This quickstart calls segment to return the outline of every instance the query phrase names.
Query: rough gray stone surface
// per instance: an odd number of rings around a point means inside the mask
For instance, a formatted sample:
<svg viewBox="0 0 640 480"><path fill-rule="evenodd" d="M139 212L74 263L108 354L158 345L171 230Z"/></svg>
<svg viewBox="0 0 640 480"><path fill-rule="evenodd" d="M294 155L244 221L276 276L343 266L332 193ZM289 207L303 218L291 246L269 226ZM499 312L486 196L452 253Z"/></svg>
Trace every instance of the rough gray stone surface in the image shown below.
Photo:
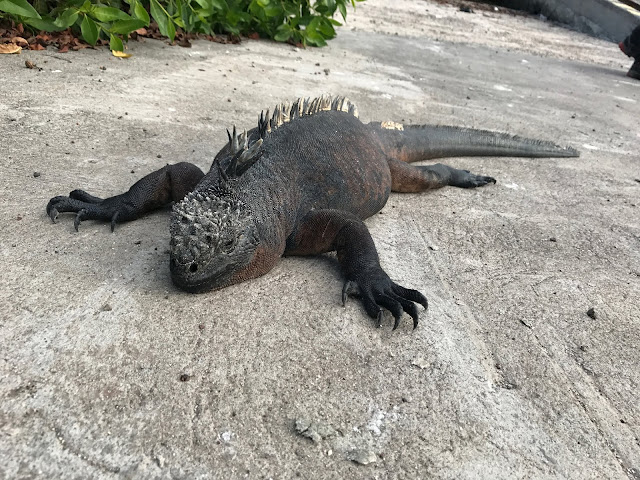
<svg viewBox="0 0 640 480"><path fill-rule="evenodd" d="M152 41L131 44L132 59L114 59L104 49L60 55L52 51L0 57L0 164L2 171L0 254L0 479L398 478L531 478L614 479L640 478L640 321L640 159L638 155L640 83L624 77L627 60L610 44L523 17L465 13L429 2L368 0L326 49L302 50L261 40L228 46L197 41L189 50ZM284 100L323 93L344 94L357 103L363 119L487 127L571 145L583 151L580 159L451 159L452 165L497 177L497 185L469 191L449 188L426 194L394 195L381 214L367 221L390 276L426 293L432 305L415 332L407 320L393 333L390 318L377 330L356 301L341 307L339 272L332 256L284 259L268 276L210 294L188 295L171 286L168 269L168 214L160 212L109 231L109 225L86 221L75 234L70 216L53 226L43 211L49 198L80 187L99 196L123 192L139 177L170 162L186 160L207 168L231 124L252 128L260 111ZM313 428L315 442L296 431L296 419ZM26 58L44 68L40 71L24 68Z"/></svg>

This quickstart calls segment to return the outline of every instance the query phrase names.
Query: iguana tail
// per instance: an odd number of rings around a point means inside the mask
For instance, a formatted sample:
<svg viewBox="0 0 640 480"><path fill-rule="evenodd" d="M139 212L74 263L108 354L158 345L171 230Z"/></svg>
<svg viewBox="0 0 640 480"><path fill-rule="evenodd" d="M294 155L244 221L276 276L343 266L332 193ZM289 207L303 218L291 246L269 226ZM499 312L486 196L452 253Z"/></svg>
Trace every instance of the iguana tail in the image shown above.
<svg viewBox="0 0 640 480"><path fill-rule="evenodd" d="M373 122L369 124L380 140L386 153L391 157L406 162L412 162L436 158L471 156L553 157L576 157L580 155L578 151L570 147L561 147L551 142L524 138L503 133L450 126L416 125L404 125L392 122Z"/></svg>

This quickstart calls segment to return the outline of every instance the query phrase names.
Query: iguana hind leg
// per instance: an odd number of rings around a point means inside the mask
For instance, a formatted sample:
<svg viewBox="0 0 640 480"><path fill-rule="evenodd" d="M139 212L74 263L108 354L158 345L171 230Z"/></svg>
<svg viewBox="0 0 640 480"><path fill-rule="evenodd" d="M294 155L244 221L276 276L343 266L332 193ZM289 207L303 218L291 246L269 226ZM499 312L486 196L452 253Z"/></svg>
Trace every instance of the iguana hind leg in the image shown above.
<svg viewBox="0 0 640 480"><path fill-rule="evenodd" d="M457 169L446 165L440 164L425 166L414 166L399 160L391 159L388 161L391 172L392 180L392 191L397 192L419 192L424 190L440 188L444 186L453 186L463 188L473 188L496 182L494 178L487 176L475 175L466 170Z"/></svg>
<svg viewBox="0 0 640 480"><path fill-rule="evenodd" d="M343 304L350 293L359 297L368 315L377 320L379 327L381 321L383 308L391 312L395 320L393 329L397 328L404 311L412 317L414 328L418 326L418 310L415 303L420 303L426 310L428 306L427 298L418 291L405 288L393 282L380 265L378 255L372 238L365 224L354 215L344 211L326 209L311 211L301 220L287 241L286 255L311 255L335 250L345 279L343 291Z"/></svg>
<svg viewBox="0 0 640 480"><path fill-rule="evenodd" d="M159 208L173 201L180 200L198 184L204 174L196 165L185 162L172 165L168 165L144 177L137 182L125 193L104 199L89 194L81 190L74 190L67 196L58 196L51 199L46 208L47 214L55 224L59 213L68 212L76 213L74 225L77 231L81 221L88 219L111 221L111 230L113 231L117 222L129 221L137 218L146 213Z"/></svg>

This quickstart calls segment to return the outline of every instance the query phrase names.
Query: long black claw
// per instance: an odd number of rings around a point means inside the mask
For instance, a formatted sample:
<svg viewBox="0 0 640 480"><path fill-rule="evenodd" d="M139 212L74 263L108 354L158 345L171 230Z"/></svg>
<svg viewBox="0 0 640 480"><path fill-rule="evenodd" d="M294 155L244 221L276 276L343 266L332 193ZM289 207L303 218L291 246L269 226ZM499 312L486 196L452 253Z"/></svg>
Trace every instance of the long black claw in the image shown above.
<svg viewBox="0 0 640 480"><path fill-rule="evenodd" d="M342 304L345 308L348 295L348 290L351 282L352 281L348 280L344 282L342 292Z"/></svg>
<svg viewBox="0 0 640 480"><path fill-rule="evenodd" d="M414 303L410 303L405 310L412 318L413 320L413 327L414 331L417 327L419 322L419 316L416 305ZM404 309L404 304L403 307Z"/></svg>
<svg viewBox="0 0 640 480"><path fill-rule="evenodd" d="M423 301L417 302L420 303L422 305L425 311L428 310L428 302L427 298L423 296Z"/></svg>
<svg viewBox="0 0 640 480"><path fill-rule="evenodd" d="M114 232L117 220L118 217L120 212L118 211L116 211L113 215L111 219L111 230L112 234Z"/></svg>
<svg viewBox="0 0 640 480"><path fill-rule="evenodd" d="M348 296L352 295L359 296L360 294L360 290L358 285L356 281L350 280L346 280L343 285L342 294L342 303L345 307Z"/></svg>
<svg viewBox="0 0 640 480"><path fill-rule="evenodd" d="M376 323L377 328L381 328L382 324L383 309L380 309L377 315L377 320L376 318L377 325Z"/></svg>
<svg viewBox="0 0 640 480"><path fill-rule="evenodd" d="M481 177L483 184L486 184L491 183L496 184L497 182L495 178L487 176L483 176L485 177Z"/></svg>
<svg viewBox="0 0 640 480"><path fill-rule="evenodd" d="M58 210L54 207L52 207L49 213L49 215L51 219L54 224L57 223L57 219L59 214Z"/></svg>
<svg viewBox="0 0 640 480"><path fill-rule="evenodd" d="M83 219L83 217L86 213L86 209L82 209L78 211L74 220L74 227L77 232L80 224Z"/></svg>
<svg viewBox="0 0 640 480"><path fill-rule="evenodd" d="M392 330L396 330L398 327L400 322L401 316L396 316L398 317L395 317L394 325Z"/></svg>
<svg viewBox="0 0 640 480"><path fill-rule="evenodd" d="M416 290L410 289L405 288L399 285L395 284L393 288L394 292L401 297L411 301L417 303L421 304L426 311L428 308L428 300L423 294Z"/></svg>

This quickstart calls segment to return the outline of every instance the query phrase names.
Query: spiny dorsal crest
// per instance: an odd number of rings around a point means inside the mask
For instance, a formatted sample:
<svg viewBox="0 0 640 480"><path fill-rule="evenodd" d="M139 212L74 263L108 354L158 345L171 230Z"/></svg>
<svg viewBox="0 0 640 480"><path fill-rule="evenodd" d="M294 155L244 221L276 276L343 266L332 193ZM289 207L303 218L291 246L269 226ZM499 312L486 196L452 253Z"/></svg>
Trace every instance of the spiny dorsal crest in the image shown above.
<svg viewBox="0 0 640 480"><path fill-rule="evenodd" d="M233 159L227 171L223 173L225 177L239 176L258 160L262 154L261 146L266 135L277 129L284 124L292 121L299 117L311 115L321 111L339 111L351 114L357 118L359 114L356 106L346 97L325 95L313 99L307 98L299 98L291 104L287 102L281 103L274 108L273 114L269 116L269 110L261 112L258 122L258 130L260 137L249 145L247 130L238 135L235 124L231 134L228 129L229 146Z"/></svg>
<svg viewBox="0 0 640 480"><path fill-rule="evenodd" d="M229 147L233 157L231 163L224 175L234 177L239 176L258 160L262 154L261 147L263 141L262 137L252 143L250 148L248 144L248 137L246 129L242 134L238 134L234 124L232 135L227 129L229 141Z"/></svg>
<svg viewBox="0 0 640 480"><path fill-rule="evenodd" d="M260 138L264 138L267 134L286 123L290 122L300 117L314 114L321 111L341 111L352 115L358 118L358 111L356 106L348 98L341 96L334 96L325 95L313 99L307 98L299 98L292 103L285 102L280 104L275 107L271 116L269 110L262 112L258 121L258 129L260 134Z"/></svg>

